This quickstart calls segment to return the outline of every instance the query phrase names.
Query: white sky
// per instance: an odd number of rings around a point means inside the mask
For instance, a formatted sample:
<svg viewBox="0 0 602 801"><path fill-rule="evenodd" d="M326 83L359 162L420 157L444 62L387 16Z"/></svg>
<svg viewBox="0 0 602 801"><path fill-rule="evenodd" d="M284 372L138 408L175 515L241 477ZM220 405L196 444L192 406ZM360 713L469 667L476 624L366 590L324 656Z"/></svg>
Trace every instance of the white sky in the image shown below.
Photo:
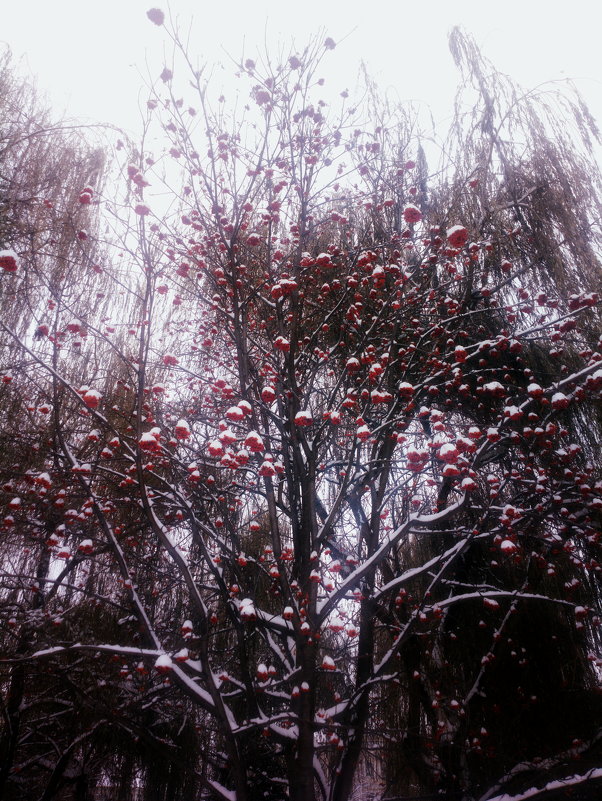
<svg viewBox="0 0 602 801"><path fill-rule="evenodd" d="M602 60L600 56L600 24L593 0L572 0L568 3L555 0L480 0L424 0L414 3L392 0L303 0L293 3L288 0L212 0L170 0L171 13L178 16L184 29L194 17L191 51L205 61L225 60L224 50L238 58L244 45L247 57L267 41L276 45L294 37L300 46L320 28L340 43L328 59L321 74L338 88L353 88L361 59L382 88L394 88L400 98L418 99L431 107L436 119L441 120L448 114L457 76L447 45L447 34L453 25L460 24L473 34L489 59L527 88L554 78L573 77L598 121L602 123ZM163 66L164 32L146 19L146 10L153 5L168 10L168 2L153 0L4 0L0 21L0 40L8 43L16 57L27 56L22 69L37 77L38 88L46 92L57 110L85 120L110 122L136 131L138 98L148 64L155 77Z"/></svg>

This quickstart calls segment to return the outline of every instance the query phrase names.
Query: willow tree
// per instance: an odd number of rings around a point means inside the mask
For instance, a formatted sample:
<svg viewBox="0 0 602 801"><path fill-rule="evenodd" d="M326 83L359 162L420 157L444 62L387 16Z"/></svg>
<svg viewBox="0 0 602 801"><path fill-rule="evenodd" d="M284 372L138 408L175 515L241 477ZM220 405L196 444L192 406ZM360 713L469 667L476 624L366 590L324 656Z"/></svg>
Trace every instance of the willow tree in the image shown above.
<svg viewBox="0 0 602 801"><path fill-rule="evenodd" d="M128 801L138 774L156 794L193 796L196 788L181 746L197 751L203 740L162 686L148 688L148 695L131 691L125 659L109 669L79 659L41 664L23 662L23 654L59 641L85 640L91 630L105 641L137 642L140 636L119 596L124 591L107 545L96 548L93 560L89 558L96 532L86 487L64 462L67 445L75 443L79 457L106 460L111 449L97 450L97 438L81 408L81 398L91 387L100 388L105 402L122 403L124 412L112 412L113 440L129 425L128 385L136 382L136 368L121 355L130 352L131 337L141 323L137 272L125 263L131 234L125 224L119 231L121 244L108 253L111 219L107 214L101 233L99 211L106 173L104 152L94 129L71 121L57 121L44 106L30 81L18 78L7 52L0 67L0 321L2 328L0 359L0 407L1 423L0 468L2 530L0 584L2 670L0 676L3 715L0 724L0 794L4 798L51 798L66 792L81 800L91 798L99 780L110 783L117 798ZM127 533L118 537L127 549L145 529L132 519L131 505L108 474L103 492L105 506L113 505L113 521L127 519ZM131 553L149 602L157 604L156 553ZM167 757L173 768L158 773L158 765ZM140 666L133 674L143 683L145 671Z"/></svg>
<svg viewBox="0 0 602 801"><path fill-rule="evenodd" d="M39 476L56 466L56 447L62 431L71 424L66 417L60 418L53 405L61 386L36 369L31 349L42 339L51 338L56 346L50 365L73 377L94 357L86 348L86 320L101 311L105 294L94 264L98 250L96 193L102 188L104 155L84 138L82 126L54 120L30 81L19 77L8 50L0 56L0 317L3 332L0 343L0 480L2 484L2 525L0 607L2 611L2 651L7 656L28 652L46 624L44 617L52 558L48 543L63 518L59 502L49 503ZM54 713L65 715L67 687L21 662L1 671L3 716L0 725L0 796L11 796L6 784L10 773L23 761L29 764L29 778L38 775L37 761L52 757L56 742L69 742L68 725L53 746L53 737L58 734L53 722ZM64 315L70 311L69 323L76 331L69 342L61 341ZM35 730L37 739L31 753L20 749L20 743L30 741ZM28 487L22 498L17 486ZM79 714L72 709L72 721Z"/></svg>
<svg viewBox="0 0 602 801"><path fill-rule="evenodd" d="M575 786L594 786L597 736L595 674L587 653L596 649L600 482L591 454L593 437L578 421L592 418L602 383L597 294L592 284L600 235L590 209L558 207L556 177L549 188L528 182L549 173L532 143L545 141L568 188L577 170L590 179L581 197L598 198L595 167L545 123L537 98L521 99L510 84L494 80L468 39L454 35L454 50L477 83L476 126L458 118L445 168L430 176L413 113L383 104L368 86L366 106L330 107L322 97L321 62L336 43L315 39L303 50L236 64L242 102L231 112L158 8L147 14L173 45L173 56L150 93L144 143L158 127L166 141L163 149L132 148L122 166L122 188L107 203L120 248L102 274L125 304L116 321L87 321L88 344L106 370L74 377L69 360L56 361L59 330L69 340L72 305L61 304L57 333L32 345L12 326L3 328L40 386L55 386L56 438L32 474L20 474L4 493L30 504L36 494L70 509L46 543L50 563L63 560L43 609L60 627L14 657L17 664L96 670L100 697L111 694L115 718L101 722L109 737L131 726L137 744L147 713L153 753L161 753L173 781L161 783L141 750L116 737L103 753L105 769L127 763L147 798L187 798L195 790L215 799L350 800L362 782L373 781L379 794L410 790L485 799L555 777ZM12 437L39 437L28 423ZM582 132L592 122L578 106ZM583 772L568 763L580 755Z"/></svg>
<svg viewBox="0 0 602 801"><path fill-rule="evenodd" d="M559 385L597 359L600 346L600 175L596 160L600 132L574 87L554 84L525 91L493 68L467 36L455 29L449 42L463 79L441 169L446 179L429 190L421 207L430 224L443 228L460 218L469 230L462 273L452 262L446 269L457 285L450 297L454 319L436 333L435 355L442 348L441 337L461 353L468 343L485 337L475 351L469 372L464 364L453 370L464 400L444 403L468 424L495 426L501 418L492 397L536 397L540 387ZM405 664L405 681L398 709L391 706L391 693L384 694L386 725L407 726L401 745L392 746L396 758L386 760L392 787L490 795L576 774L586 777L579 792L590 798L600 792L586 770L599 765L598 674L592 667L599 653L598 617L574 625L559 608L509 605L502 611L461 608L416 637ZM558 421L550 424L540 409L504 412L520 424L486 462L490 510L480 507L478 519L498 537L510 533L516 549L505 543L511 558L500 559L490 541L471 547L462 557L453 580L467 586L480 580L486 586L522 588L571 598L585 609L599 610L599 536L600 518L598 450L602 431L598 391L589 396L576 382L566 381L573 392ZM441 698L459 701L460 718L447 712L441 732L435 728ZM426 284L439 290L441 275L422 258ZM565 447L555 448L548 435L559 426ZM443 482L437 502L447 504L449 487ZM422 558L433 553L431 543L421 546ZM493 367L500 385L489 383ZM512 508L521 510L516 520Z"/></svg>

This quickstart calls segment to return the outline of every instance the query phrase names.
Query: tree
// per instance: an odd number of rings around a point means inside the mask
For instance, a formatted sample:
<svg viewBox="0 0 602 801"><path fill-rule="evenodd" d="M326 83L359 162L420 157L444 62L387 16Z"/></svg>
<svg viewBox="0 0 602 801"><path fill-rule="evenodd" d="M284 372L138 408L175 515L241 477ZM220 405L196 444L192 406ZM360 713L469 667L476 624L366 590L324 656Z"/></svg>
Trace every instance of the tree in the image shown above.
<svg viewBox="0 0 602 801"><path fill-rule="evenodd" d="M33 86L15 76L9 50L0 57L1 124L0 129L0 262L1 266L0 315L4 325L27 344L56 332L57 307L76 307L82 317L101 306L101 282L94 282L98 294L90 296L90 281L86 280L95 252L93 193L102 188L103 152L87 144L78 125L55 122L40 101ZM53 509L42 497L45 468L52 463L52 445L56 418L50 414L52 399L58 389L36 371L25 350L11 337L3 337L0 354L2 435L0 453L3 486L2 587L3 636L8 652L19 656L30 650L37 628L44 624L45 586L52 568L51 553L46 543L61 520L58 502ZM50 732L51 721L41 722L48 711L48 693L60 691L45 685L41 697L28 704L34 682L44 683L36 667L32 672L21 662L3 673L3 719L0 734L0 796L6 791L6 783L23 734L22 721L33 716L40 739ZM10 493L11 482L29 481L31 492L24 504L16 493ZM69 374L75 374L79 362L73 358ZM74 341L72 355L79 353L80 342ZM59 365L58 342L53 365Z"/></svg>
<svg viewBox="0 0 602 801"><path fill-rule="evenodd" d="M302 51L236 64L245 110L231 115L172 27L164 27L175 53L150 93L143 143L158 124L168 141L162 153L128 143L122 173L125 194L107 205L111 233L84 288L58 275L53 331L38 328L38 340L7 320L1 327L22 381L7 381L3 408L19 411L3 476L5 649L10 673L43 670L47 678L33 692L39 709L56 686L69 688L54 716L62 737L50 772L48 734L34 713L15 731L7 701L6 729L16 755L7 784L16 799L38 785L49 799L74 774L91 784L123 771L149 799L222 798L351 799L360 776L372 773L381 793L416 792L482 800L554 779L594 790L600 780L597 677L601 484L595 460L602 379L599 301L595 285L599 248L599 177L588 149L596 128L575 95L553 95L565 111L494 76L468 38L454 32L452 50L477 91L472 124L458 116L444 165L431 176L412 111L389 106L368 82L362 109L321 101L320 63L335 42L314 40ZM94 278L112 301L100 311L89 304ZM46 395L51 427L40 426L42 410L30 387ZM7 279L20 288L30 271L20 262ZM569 119L581 133L578 144L563 133ZM24 765L36 765L31 784L18 776ZM169 204L162 204L156 185L170 186ZM82 367L66 348L78 341ZM24 443L40 444L32 464ZM156 8L148 16L161 27L165 17ZM179 70L188 70L185 89L177 84ZM157 776L159 753L170 769Z"/></svg>

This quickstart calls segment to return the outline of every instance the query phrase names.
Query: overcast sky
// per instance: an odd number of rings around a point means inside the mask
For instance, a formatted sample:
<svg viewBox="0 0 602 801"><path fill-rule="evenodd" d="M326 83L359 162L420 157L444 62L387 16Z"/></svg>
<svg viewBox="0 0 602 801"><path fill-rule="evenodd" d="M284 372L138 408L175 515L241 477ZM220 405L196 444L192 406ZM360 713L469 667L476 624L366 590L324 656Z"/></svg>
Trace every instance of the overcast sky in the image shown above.
<svg viewBox="0 0 602 801"><path fill-rule="evenodd" d="M191 50L202 59L211 62L225 59L225 51L238 58L244 48L248 57L266 41L273 47L294 37L300 46L313 34L322 29L339 43L323 70L326 79L337 86L353 88L361 60L383 88L393 88L401 98L417 99L429 105L438 121L443 121L449 110L457 75L447 47L447 36L452 26L460 24L473 34L490 61L528 88L546 80L573 77L598 120L602 122L602 60L600 56L599 27L592 0L573 0L569 3L552 0L505 0L501 3L467 0L423 0L419 3L390 0L304 0L294 3L283 0L212 0L170 0L169 7L185 29L193 19ZM20 0L4 4L0 26L0 40L9 44L16 57L24 56L23 69L36 76L39 88L45 91L58 111L66 110L68 116L110 122L136 131L138 99L144 75L160 71L163 61L164 33L146 19L146 10L153 5L168 10L168 3L155 0Z"/></svg>

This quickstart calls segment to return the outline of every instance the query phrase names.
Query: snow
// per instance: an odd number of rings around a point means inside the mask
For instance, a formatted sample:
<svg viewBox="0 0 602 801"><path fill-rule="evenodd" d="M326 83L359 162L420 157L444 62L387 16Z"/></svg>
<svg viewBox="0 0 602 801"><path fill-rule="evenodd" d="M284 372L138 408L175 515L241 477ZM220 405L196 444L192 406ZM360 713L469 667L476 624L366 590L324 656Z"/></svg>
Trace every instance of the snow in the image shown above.
<svg viewBox="0 0 602 801"><path fill-rule="evenodd" d="M379 548L353 571L349 575L336 591L331 594L326 600L318 604L317 609L321 623L331 613L338 602L347 592L352 590L362 577L368 573L374 565L380 563L384 556L397 541L416 527L430 527L435 524L441 523L456 514L463 507L466 500L466 495L462 495L457 502L438 512L426 515L411 514L404 523L385 537ZM395 586L400 579L395 579L387 586ZM422 572L426 566L421 566L415 570ZM446 556L444 555L436 558L435 563Z"/></svg>
<svg viewBox="0 0 602 801"><path fill-rule="evenodd" d="M16 252L11 249L0 250L0 267L7 272L15 272L19 265L19 259Z"/></svg>
<svg viewBox="0 0 602 801"><path fill-rule="evenodd" d="M507 598L513 600L539 600L571 607L572 602L561 599L555 598L540 594L516 591L492 590L488 590L484 592L477 591L453 596L442 600L437 603L440 608L445 608L455 603L468 600L479 599L487 603L487 605L492 606L492 602L497 598Z"/></svg>
<svg viewBox="0 0 602 801"><path fill-rule="evenodd" d="M404 584L423 572L427 572L436 564L452 556L457 552L460 551L465 544L467 540L461 540L452 547L442 554L437 555L427 562L415 568L410 568L382 587L375 595L376 599L392 589Z"/></svg>
<svg viewBox="0 0 602 801"><path fill-rule="evenodd" d="M298 740L298 726L292 726L288 728L285 728L276 724L271 724L269 728L276 734L282 737L293 740Z"/></svg>
<svg viewBox="0 0 602 801"><path fill-rule="evenodd" d="M236 801L237 795L235 791L229 790L215 780L209 780L207 782L216 793L225 801Z"/></svg>
<svg viewBox="0 0 602 801"><path fill-rule="evenodd" d="M258 609L251 603L251 605L258 620L268 627L286 634L294 634L294 625L280 616L271 614Z"/></svg>
<svg viewBox="0 0 602 801"><path fill-rule="evenodd" d="M563 779L550 781L547 784L540 788L533 787L521 793L512 795L504 793L493 797L484 796L478 801L525 801L542 794L556 790L569 789L585 782L597 779L602 779L602 768L593 768L585 774L575 774Z"/></svg>
<svg viewBox="0 0 602 801"><path fill-rule="evenodd" d="M265 663L260 663L257 667L256 673L258 680L265 681L268 677L268 669Z"/></svg>
<svg viewBox="0 0 602 801"><path fill-rule="evenodd" d="M31 659L37 658L41 658L67 651L66 647L59 646L51 648L45 649L38 651L31 655Z"/></svg>
<svg viewBox="0 0 602 801"><path fill-rule="evenodd" d="M162 671L167 670L171 670L173 664L171 658L166 654L162 654L157 658L155 662L155 666L157 669Z"/></svg>
<svg viewBox="0 0 602 801"><path fill-rule="evenodd" d="M253 601L249 598L244 598L240 603L239 612L241 619L251 621L256 619L256 613Z"/></svg>
<svg viewBox="0 0 602 801"><path fill-rule="evenodd" d="M351 699L347 699L341 702L340 702L333 706L326 709L325 714L326 719L334 719L345 712L351 702Z"/></svg>
<svg viewBox="0 0 602 801"><path fill-rule="evenodd" d="M215 705L211 696L207 691L200 687L198 683L188 676L180 666L172 663L171 673L173 677L181 686L185 687L194 698L206 709L213 711L215 710ZM229 725L234 729L235 722L228 709L224 704L225 711L228 718Z"/></svg>
<svg viewBox="0 0 602 801"><path fill-rule="evenodd" d="M38 475L36 479L35 478L36 483L48 488L51 486L52 482L49 473L43 472Z"/></svg>

